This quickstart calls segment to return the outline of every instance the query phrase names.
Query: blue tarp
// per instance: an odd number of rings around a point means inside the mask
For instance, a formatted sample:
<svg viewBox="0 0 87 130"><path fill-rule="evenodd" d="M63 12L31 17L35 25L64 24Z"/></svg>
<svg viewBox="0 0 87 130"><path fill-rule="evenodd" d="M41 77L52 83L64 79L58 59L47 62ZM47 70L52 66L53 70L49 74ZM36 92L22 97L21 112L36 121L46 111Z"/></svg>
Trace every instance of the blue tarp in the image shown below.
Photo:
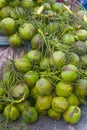
<svg viewBox="0 0 87 130"><path fill-rule="evenodd" d="M87 8L87 0L79 0L79 1L83 6L86 10Z"/></svg>
<svg viewBox="0 0 87 130"><path fill-rule="evenodd" d="M0 36L0 45L9 45L8 38L9 37L4 36Z"/></svg>

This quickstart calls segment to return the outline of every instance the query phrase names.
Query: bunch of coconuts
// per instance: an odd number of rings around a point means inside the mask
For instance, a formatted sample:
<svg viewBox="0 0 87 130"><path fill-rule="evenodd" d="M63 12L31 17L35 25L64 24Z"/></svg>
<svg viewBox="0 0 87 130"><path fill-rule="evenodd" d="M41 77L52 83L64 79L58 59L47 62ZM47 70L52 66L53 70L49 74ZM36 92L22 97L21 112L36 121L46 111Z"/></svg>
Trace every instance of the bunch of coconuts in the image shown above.
<svg viewBox="0 0 87 130"><path fill-rule="evenodd" d="M81 77L79 73L79 68L75 65L73 63L71 64L60 64L61 62L60 63L59 61L59 66L55 66L58 65L58 64L55 64L55 60L53 60L54 64L49 64L49 66L47 66L47 61L49 60L50 62L50 58L47 59L45 63L44 61L44 66L42 69L42 56L40 51L38 50L30 50L30 51L20 58L15 60L14 63L15 66L17 70L23 73L23 77L22 84L14 86L13 88L12 86L11 93L12 97L16 100L19 99L21 100L24 94L24 100L19 103L17 103L15 102L14 106L20 111L21 115L25 122L30 123L31 123L35 122L38 118L39 115L44 114L42 115L47 115L51 118L55 120L59 120L63 117L65 121L72 124L77 124L81 117L81 112L80 105L86 103L87 89L87 78L85 77ZM21 109L20 105L25 101L27 101L30 103L25 109ZM31 114L28 114L29 110L31 110L31 106L33 108L35 112L32 117L32 121L31 120ZM51 70L49 72L48 69L50 65ZM26 88L26 90L24 86L28 86ZM22 85L22 89L20 86ZM25 91L25 92L23 91L24 89ZM33 118L33 117L37 117L35 118ZM5 112L5 107L4 110Z"/></svg>
<svg viewBox="0 0 87 130"><path fill-rule="evenodd" d="M12 77L12 73L3 73L2 78L2 84L0 88L1 99L3 99L1 103L1 110L0 110L9 121L17 120L21 115L25 122L29 123L33 123L37 120L39 115L42 114L47 115L51 118L55 120L59 120L62 116L67 123L77 124L81 117L81 113L80 104L86 104L87 88L87 67L86 69L87 63L87 30L83 27L78 26L76 29L72 25L66 28L67 30L60 36L62 37L57 37L58 33L57 34L59 28L58 23L53 21L47 22L47 26L43 31L38 29L38 27L33 24L29 21L30 22L21 21L22 17L25 13L24 13L24 9L33 8L34 4L32 0L28 0L30 5L23 3L27 0L22 0L22 3L23 8L21 8L18 1L14 1L13 3L8 0L9 5L13 6L15 3L15 8L17 16L12 13L11 11L7 11L9 7L5 7L7 2L6 0L2 0L1 8L0 13L1 18L0 27L2 31L9 35L9 42L11 46L15 47L19 47L26 41L31 41L31 46L32 46L31 50L26 53L25 55L18 59L13 62L13 66L15 70L23 74L22 79L20 83L14 84L12 87L10 83L15 80ZM51 7L49 3L44 5L46 10L44 10L45 14L56 12L56 14L60 13L60 14L65 12L67 14L66 16L68 19L70 15L71 16L61 3L51 3ZM50 36L55 33L54 37L51 37L50 41L46 41L45 36ZM10 89L7 88L3 89L3 85L7 85L9 83ZM4 101L8 103L3 106ZM18 77L19 79L20 75L17 75L16 81ZM2 11L4 7L6 10ZM1 15L5 12L5 15ZM10 16L8 12L11 12ZM44 26L42 21L42 26ZM20 14L21 18L19 19ZM64 12L60 10L64 10ZM62 25L61 28L62 31ZM9 90L9 95L8 93Z"/></svg>

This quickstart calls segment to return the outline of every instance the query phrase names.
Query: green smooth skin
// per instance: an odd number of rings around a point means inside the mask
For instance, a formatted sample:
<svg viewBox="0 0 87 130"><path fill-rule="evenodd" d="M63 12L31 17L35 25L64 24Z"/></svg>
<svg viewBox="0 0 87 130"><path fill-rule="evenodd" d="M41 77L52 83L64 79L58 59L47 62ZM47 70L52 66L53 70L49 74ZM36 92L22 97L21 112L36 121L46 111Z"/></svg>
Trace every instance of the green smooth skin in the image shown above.
<svg viewBox="0 0 87 130"><path fill-rule="evenodd" d="M37 72L33 71L31 71L27 72L24 76L24 80L25 82L29 87L30 88L34 87L36 83L39 79L39 76Z"/></svg>
<svg viewBox="0 0 87 130"><path fill-rule="evenodd" d="M73 92L67 99L70 105L79 106L80 103L77 97Z"/></svg>
<svg viewBox="0 0 87 130"><path fill-rule="evenodd" d="M67 64L69 65L64 66L62 72L61 71L61 76L64 81L72 82L76 80L78 75L78 72L77 67L71 64Z"/></svg>
<svg viewBox="0 0 87 130"><path fill-rule="evenodd" d="M70 84L62 82L58 82L58 84L57 84L55 89L57 96L66 97L70 96L71 92L72 94L73 88Z"/></svg>
<svg viewBox="0 0 87 130"><path fill-rule="evenodd" d="M31 40L31 39L35 32L35 27L30 23L25 23L20 27L19 28L19 33L22 39L27 40Z"/></svg>
<svg viewBox="0 0 87 130"><path fill-rule="evenodd" d="M71 124L77 124L80 119L81 115L81 111L79 107L75 106L69 106L68 110L63 114L63 117L65 121L70 123Z"/></svg>
<svg viewBox="0 0 87 130"><path fill-rule="evenodd" d="M25 8L29 8L28 9L33 7L34 5L34 4L33 0L22 0L21 2L21 6Z"/></svg>
<svg viewBox="0 0 87 130"><path fill-rule="evenodd" d="M12 47L20 47L22 44L22 40L20 36L18 36L20 35L16 33L16 34L11 35L9 38L9 42Z"/></svg>
<svg viewBox="0 0 87 130"><path fill-rule="evenodd" d="M62 39L63 43L67 44L74 43L75 43L75 36L71 34L66 34L64 35L63 35Z"/></svg>
<svg viewBox="0 0 87 130"><path fill-rule="evenodd" d="M3 6L5 7L1 8L0 13L0 17L2 18L9 17L11 10L9 6Z"/></svg>
<svg viewBox="0 0 87 130"><path fill-rule="evenodd" d="M69 105L68 100L66 98L62 97L54 97L52 100L52 109L57 112L62 113L64 113L67 109Z"/></svg>
<svg viewBox="0 0 87 130"><path fill-rule="evenodd" d="M40 67L42 70L46 70L50 68L50 66L49 59L45 57L45 58L42 59L40 63Z"/></svg>
<svg viewBox="0 0 87 130"><path fill-rule="evenodd" d="M36 87L33 87L31 90L31 96L35 99L37 99L38 95L39 97L40 95L38 92Z"/></svg>
<svg viewBox="0 0 87 130"><path fill-rule="evenodd" d="M74 91L77 96L85 97L87 94L87 80L85 79L79 79L76 84Z"/></svg>
<svg viewBox="0 0 87 130"><path fill-rule="evenodd" d="M18 70L25 73L25 72L29 72L27 71L31 70L32 65L31 64L28 58L18 58L20 59L16 59L14 63L16 68L18 69L16 70Z"/></svg>
<svg viewBox="0 0 87 130"><path fill-rule="evenodd" d="M79 40L83 41L87 40L87 31L83 29L82 29L76 32L77 37L78 35Z"/></svg>
<svg viewBox="0 0 87 130"><path fill-rule="evenodd" d="M54 120L58 120L56 121L60 120L61 116L61 113L55 112L51 107L48 111L48 116Z"/></svg>
<svg viewBox="0 0 87 130"><path fill-rule="evenodd" d="M52 91L52 84L48 79L44 78L40 78L36 83L35 88L36 86L37 92L41 95L50 95Z"/></svg>
<svg viewBox="0 0 87 130"><path fill-rule="evenodd" d="M28 109L31 105L29 101L27 100L25 100L21 102L16 104L16 106L21 113L26 109Z"/></svg>
<svg viewBox="0 0 87 130"><path fill-rule="evenodd" d="M6 5L6 1L4 0L0 0L0 8L4 7Z"/></svg>
<svg viewBox="0 0 87 130"><path fill-rule="evenodd" d="M30 124L36 122L38 118L38 114L35 108L34 107L30 107L22 113L22 117L25 122Z"/></svg>
<svg viewBox="0 0 87 130"><path fill-rule="evenodd" d="M18 117L19 119L19 111L14 105L10 106L12 105L7 105L4 109L3 115L4 113L4 115L8 120L13 121L17 119Z"/></svg>
<svg viewBox="0 0 87 130"><path fill-rule="evenodd" d="M40 111L47 110L51 107L52 96L50 95L48 96L41 96L37 97L36 102L37 109L42 110Z"/></svg>
<svg viewBox="0 0 87 130"><path fill-rule="evenodd" d="M64 65L65 65L66 61L66 58L64 53L60 51L55 51L53 54L53 58L55 66L58 68Z"/></svg>
<svg viewBox="0 0 87 130"><path fill-rule="evenodd" d="M14 34L13 33L15 30L15 23L14 19L8 17L3 19L2 19L0 23L0 27L3 32L8 35Z"/></svg>
<svg viewBox="0 0 87 130"><path fill-rule="evenodd" d="M43 47L43 43L44 43L43 39L40 34L37 34L33 36L31 40L32 49L41 49L39 48Z"/></svg>
<svg viewBox="0 0 87 130"><path fill-rule="evenodd" d="M32 50L28 52L27 55L28 59L32 62L40 62L41 54L41 52L37 50Z"/></svg>

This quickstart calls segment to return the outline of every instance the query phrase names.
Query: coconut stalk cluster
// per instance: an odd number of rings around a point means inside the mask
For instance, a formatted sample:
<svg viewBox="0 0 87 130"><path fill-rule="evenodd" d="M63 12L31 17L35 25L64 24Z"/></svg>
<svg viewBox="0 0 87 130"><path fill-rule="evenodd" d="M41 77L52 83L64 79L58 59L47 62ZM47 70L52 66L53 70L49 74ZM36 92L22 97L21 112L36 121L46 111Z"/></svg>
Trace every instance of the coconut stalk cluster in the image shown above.
<svg viewBox="0 0 87 130"><path fill-rule="evenodd" d="M18 47L31 46L31 50L26 52L22 57L13 61L9 60L7 65L3 70L1 82L0 87L0 111L5 117L9 121L13 121L17 119L21 116L25 122L30 124L36 122L40 114L47 115L51 118L58 121L62 118L67 122L73 124L78 123L81 117L81 110L80 105L87 103L86 99L87 93L87 34L87 30L86 23L87 25L86 16L86 11L82 10L85 13L81 13L81 10L79 11L75 14L64 4L51 1L39 3L35 2L31 0L14 1L10 1L2 0L0 8L0 19L1 17L0 27L4 34L9 36L9 42L12 47ZM15 7L15 11L13 11L13 4ZM10 4L7 7L7 2ZM26 40L27 44L25 45ZM16 12L16 14L12 14ZM1 14L6 13L3 15Z"/></svg>

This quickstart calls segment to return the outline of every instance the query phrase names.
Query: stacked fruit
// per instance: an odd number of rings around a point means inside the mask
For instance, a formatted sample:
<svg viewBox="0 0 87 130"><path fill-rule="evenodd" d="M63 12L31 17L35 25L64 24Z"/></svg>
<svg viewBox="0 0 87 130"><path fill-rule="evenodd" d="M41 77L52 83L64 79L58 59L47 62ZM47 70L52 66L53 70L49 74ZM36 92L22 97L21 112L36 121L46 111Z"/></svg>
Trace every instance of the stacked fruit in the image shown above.
<svg viewBox="0 0 87 130"><path fill-rule="evenodd" d="M48 115L51 118L57 120L61 119L62 116L65 121L75 125L80 119L81 115L81 110L79 106L82 104L86 104L87 88L87 40L87 26L86 28L87 20L86 13L83 9L84 15L81 15L81 10L75 15L65 4L49 1L51 2L45 3L45 2L37 4L38 3L31 0L26 0L18 1L18 0L10 2L11 1L2 0L0 8L1 8L0 13L1 19L0 26L1 30L5 33L9 35L9 42L11 46L15 47L19 47L27 41L27 44L31 44L31 50L29 51L20 58L13 61L9 61L7 66L3 71L0 90L0 95L1 103L0 111L4 113L4 116L8 119L6 120L12 121L16 119L20 116L28 123L32 123L35 122L40 114ZM7 7L7 2L9 3L9 7ZM15 5L15 11L14 11L13 5ZM3 15L1 14L6 13Z"/></svg>

